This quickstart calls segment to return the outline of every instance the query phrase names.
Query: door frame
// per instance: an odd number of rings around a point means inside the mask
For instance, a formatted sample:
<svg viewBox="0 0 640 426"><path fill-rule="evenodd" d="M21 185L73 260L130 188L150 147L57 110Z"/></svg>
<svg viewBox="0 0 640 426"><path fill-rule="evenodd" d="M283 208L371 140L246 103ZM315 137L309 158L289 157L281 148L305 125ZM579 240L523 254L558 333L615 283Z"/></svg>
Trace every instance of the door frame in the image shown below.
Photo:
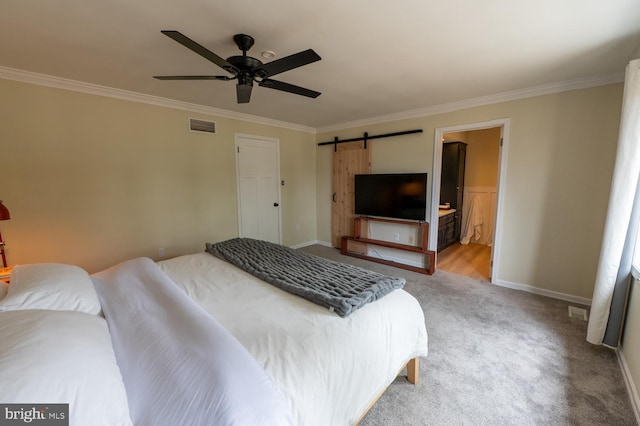
<svg viewBox="0 0 640 426"><path fill-rule="evenodd" d="M240 178L239 174L240 170L239 163L240 159L238 138L252 139L256 139L261 141L274 143L276 151L276 162L277 202L279 205L277 213L278 215L278 243L282 245L282 216L281 187L280 162L280 142L279 138L275 138L263 136L239 133L234 133L234 146L235 166L236 188L237 215L238 229L238 235L242 236L241 204L240 199Z"/></svg>
<svg viewBox="0 0 640 426"><path fill-rule="evenodd" d="M430 223L434 225L438 223L438 209L440 197L440 189L443 135L447 133L481 130L497 127L501 128L501 142L499 150L498 181L496 192L497 200L493 243L491 259L491 276L489 282L496 284L496 273L499 269L502 227L502 222L504 206L504 190L505 184L509 134L510 118L505 118L482 122L465 124L454 126L435 128L434 137L434 147L433 160L431 212ZM437 250L438 226L430 226L429 235L429 250Z"/></svg>

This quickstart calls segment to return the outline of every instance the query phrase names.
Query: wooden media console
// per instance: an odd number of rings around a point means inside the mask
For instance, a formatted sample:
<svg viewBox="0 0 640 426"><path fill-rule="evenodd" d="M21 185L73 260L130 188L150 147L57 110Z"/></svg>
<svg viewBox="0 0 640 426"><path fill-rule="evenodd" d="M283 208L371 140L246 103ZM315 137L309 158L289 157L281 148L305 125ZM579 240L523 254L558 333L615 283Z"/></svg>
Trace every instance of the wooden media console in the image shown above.
<svg viewBox="0 0 640 426"><path fill-rule="evenodd" d="M429 223L380 218L375 218L362 216L355 218L354 227L355 236L342 236L341 241L341 254L364 259L416 272L430 275L435 272L436 260L436 252L428 249L428 245ZM388 223L419 227L422 238L422 246L407 245L388 241L373 239L363 236L364 224L369 221ZM349 251L349 241L356 242L362 244L368 244L386 247L421 254L428 258L428 266L424 268L372 256L364 253Z"/></svg>

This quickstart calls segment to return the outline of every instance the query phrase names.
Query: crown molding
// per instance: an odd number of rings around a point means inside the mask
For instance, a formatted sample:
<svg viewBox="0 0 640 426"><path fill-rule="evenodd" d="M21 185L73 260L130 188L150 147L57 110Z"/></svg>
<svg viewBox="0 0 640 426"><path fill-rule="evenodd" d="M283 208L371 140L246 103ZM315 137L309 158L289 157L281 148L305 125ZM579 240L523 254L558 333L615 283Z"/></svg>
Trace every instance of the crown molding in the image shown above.
<svg viewBox="0 0 640 426"><path fill-rule="evenodd" d="M234 119L309 133L316 133L315 128L277 120L196 104L169 99L105 86L27 71L0 66L0 78L27 83L112 98L164 107Z"/></svg>
<svg viewBox="0 0 640 426"><path fill-rule="evenodd" d="M406 119L423 117L470 108L526 98L600 86L624 81L624 71L553 83L527 88L504 92L496 94L447 103L433 106L369 118L316 128L316 133L340 130Z"/></svg>
<svg viewBox="0 0 640 426"><path fill-rule="evenodd" d="M480 97L385 115L373 117L316 128L217 108L159 97L110 87L0 66L0 78L39 85L118 99L216 116L315 134L407 119L423 117L475 107L532 97L617 83L624 81L624 71L553 83Z"/></svg>

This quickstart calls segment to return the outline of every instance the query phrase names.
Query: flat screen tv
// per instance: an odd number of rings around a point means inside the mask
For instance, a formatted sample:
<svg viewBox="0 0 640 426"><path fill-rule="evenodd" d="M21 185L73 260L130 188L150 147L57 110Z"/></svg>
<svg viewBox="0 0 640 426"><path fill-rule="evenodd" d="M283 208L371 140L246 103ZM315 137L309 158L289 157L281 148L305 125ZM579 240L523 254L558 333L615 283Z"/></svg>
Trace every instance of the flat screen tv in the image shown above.
<svg viewBox="0 0 640 426"><path fill-rule="evenodd" d="M426 215L427 173L399 173L395 174L369 174L355 175L355 214L359 215L425 221Z"/></svg>

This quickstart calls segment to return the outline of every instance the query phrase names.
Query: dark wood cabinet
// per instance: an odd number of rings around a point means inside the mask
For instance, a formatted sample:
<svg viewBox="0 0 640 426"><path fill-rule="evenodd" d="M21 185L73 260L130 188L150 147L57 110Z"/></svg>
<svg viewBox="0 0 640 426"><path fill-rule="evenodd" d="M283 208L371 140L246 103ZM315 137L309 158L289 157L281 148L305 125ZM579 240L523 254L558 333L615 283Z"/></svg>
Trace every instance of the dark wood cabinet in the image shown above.
<svg viewBox="0 0 640 426"><path fill-rule="evenodd" d="M439 238L438 249L444 248L452 243L460 240L462 221L462 214L464 187L464 183L466 152L467 144L460 142L449 142L443 144L442 161L440 196L440 204L450 203L450 208L457 210L453 214L453 234L451 240L448 238L441 243ZM445 215L441 220L445 218Z"/></svg>
<svg viewBox="0 0 640 426"><path fill-rule="evenodd" d="M440 216L439 220L438 233L438 238L437 251L440 251L451 244L456 241L454 237L455 233L455 220L454 215L456 214L452 212L452 213Z"/></svg>

